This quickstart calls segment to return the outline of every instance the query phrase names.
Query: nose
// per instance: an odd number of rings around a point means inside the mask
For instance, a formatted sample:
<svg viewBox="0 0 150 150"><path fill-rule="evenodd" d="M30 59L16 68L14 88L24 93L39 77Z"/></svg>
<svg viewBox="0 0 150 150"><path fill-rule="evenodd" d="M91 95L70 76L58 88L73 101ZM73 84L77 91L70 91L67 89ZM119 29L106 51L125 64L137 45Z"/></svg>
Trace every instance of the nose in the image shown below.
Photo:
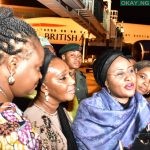
<svg viewBox="0 0 150 150"><path fill-rule="evenodd" d="M39 74L39 79L42 79L42 75L40 71Z"/></svg>
<svg viewBox="0 0 150 150"><path fill-rule="evenodd" d="M128 72L125 74L126 78L124 79L128 80L131 80L133 76L129 73Z"/></svg>
<svg viewBox="0 0 150 150"><path fill-rule="evenodd" d="M150 80L145 80L144 84L147 88L147 91L150 91Z"/></svg>
<svg viewBox="0 0 150 150"><path fill-rule="evenodd" d="M69 81L71 85L75 84L75 78L71 76L69 76Z"/></svg>
<svg viewBox="0 0 150 150"><path fill-rule="evenodd" d="M144 81L144 85L149 86L150 84L150 80L148 79Z"/></svg>

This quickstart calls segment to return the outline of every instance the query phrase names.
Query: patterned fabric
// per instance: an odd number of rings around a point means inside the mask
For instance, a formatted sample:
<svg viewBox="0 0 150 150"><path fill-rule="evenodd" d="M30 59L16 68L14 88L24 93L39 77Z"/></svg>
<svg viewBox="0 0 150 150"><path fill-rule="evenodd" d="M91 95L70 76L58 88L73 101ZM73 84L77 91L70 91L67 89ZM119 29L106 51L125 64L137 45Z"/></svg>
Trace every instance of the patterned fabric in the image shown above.
<svg viewBox="0 0 150 150"><path fill-rule="evenodd" d="M40 143L39 136L32 130L30 122L25 118L22 115L22 113L15 104L6 102L8 103L3 103L0 107L0 150L40 150Z"/></svg>
<svg viewBox="0 0 150 150"><path fill-rule="evenodd" d="M48 114L38 106L34 105L28 108L27 109L24 114L25 114L26 117L31 121L33 126L40 135L42 140L42 150L67 150L67 141L65 137L62 132L60 123L58 118L58 114L52 115Z"/></svg>
<svg viewBox="0 0 150 150"><path fill-rule="evenodd" d="M129 106L127 109L124 109L119 102L112 98L112 96L103 88L100 92L96 93L91 97L84 100L80 103L77 115L72 125L72 129L77 142L77 144L80 150L115 150L119 150L119 140L121 141L124 147L128 147L129 148L133 143L138 134L150 121L150 105L143 96L138 93L136 93L134 97L131 98Z"/></svg>

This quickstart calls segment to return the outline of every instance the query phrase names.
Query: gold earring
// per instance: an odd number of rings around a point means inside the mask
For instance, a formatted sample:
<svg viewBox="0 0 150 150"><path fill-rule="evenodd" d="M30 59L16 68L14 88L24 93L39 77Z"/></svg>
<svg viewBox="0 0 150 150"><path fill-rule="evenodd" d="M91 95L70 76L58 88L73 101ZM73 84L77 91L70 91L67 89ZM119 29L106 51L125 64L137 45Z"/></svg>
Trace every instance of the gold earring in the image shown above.
<svg viewBox="0 0 150 150"><path fill-rule="evenodd" d="M12 72L8 78L8 81L9 85L15 84L14 83L15 81L15 77L14 79Z"/></svg>
<svg viewBox="0 0 150 150"><path fill-rule="evenodd" d="M49 97L48 94L49 94L47 90L44 94L45 94L45 99L47 103L49 101Z"/></svg>

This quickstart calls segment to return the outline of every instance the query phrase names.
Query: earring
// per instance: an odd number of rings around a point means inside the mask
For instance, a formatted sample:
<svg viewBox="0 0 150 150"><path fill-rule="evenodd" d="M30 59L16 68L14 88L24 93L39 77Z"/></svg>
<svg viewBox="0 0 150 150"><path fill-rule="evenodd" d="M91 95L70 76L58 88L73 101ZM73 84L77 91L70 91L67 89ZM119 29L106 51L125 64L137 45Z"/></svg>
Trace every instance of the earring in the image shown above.
<svg viewBox="0 0 150 150"><path fill-rule="evenodd" d="M14 84L15 80L15 79L12 74L12 72L8 78L8 82L10 86L11 85Z"/></svg>
<svg viewBox="0 0 150 150"><path fill-rule="evenodd" d="M43 94L45 94L45 99L47 103L49 100L48 91L47 91Z"/></svg>

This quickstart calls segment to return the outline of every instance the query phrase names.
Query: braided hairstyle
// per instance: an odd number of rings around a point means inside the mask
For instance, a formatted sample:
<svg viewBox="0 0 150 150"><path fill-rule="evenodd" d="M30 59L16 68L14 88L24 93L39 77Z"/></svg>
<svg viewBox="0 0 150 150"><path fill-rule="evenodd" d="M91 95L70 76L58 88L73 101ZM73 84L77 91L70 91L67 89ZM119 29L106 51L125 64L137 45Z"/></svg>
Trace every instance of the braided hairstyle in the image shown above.
<svg viewBox="0 0 150 150"><path fill-rule="evenodd" d="M15 17L14 16L12 9L4 7L0 7L0 52L2 51L10 55L13 55L18 53L22 50L20 49L15 49L14 44L15 43L21 42L26 43L27 41L27 37L31 37L34 36L38 38L36 33L34 29L28 24L26 23L22 20ZM12 42L13 39L13 41L15 42Z"/></svg>

